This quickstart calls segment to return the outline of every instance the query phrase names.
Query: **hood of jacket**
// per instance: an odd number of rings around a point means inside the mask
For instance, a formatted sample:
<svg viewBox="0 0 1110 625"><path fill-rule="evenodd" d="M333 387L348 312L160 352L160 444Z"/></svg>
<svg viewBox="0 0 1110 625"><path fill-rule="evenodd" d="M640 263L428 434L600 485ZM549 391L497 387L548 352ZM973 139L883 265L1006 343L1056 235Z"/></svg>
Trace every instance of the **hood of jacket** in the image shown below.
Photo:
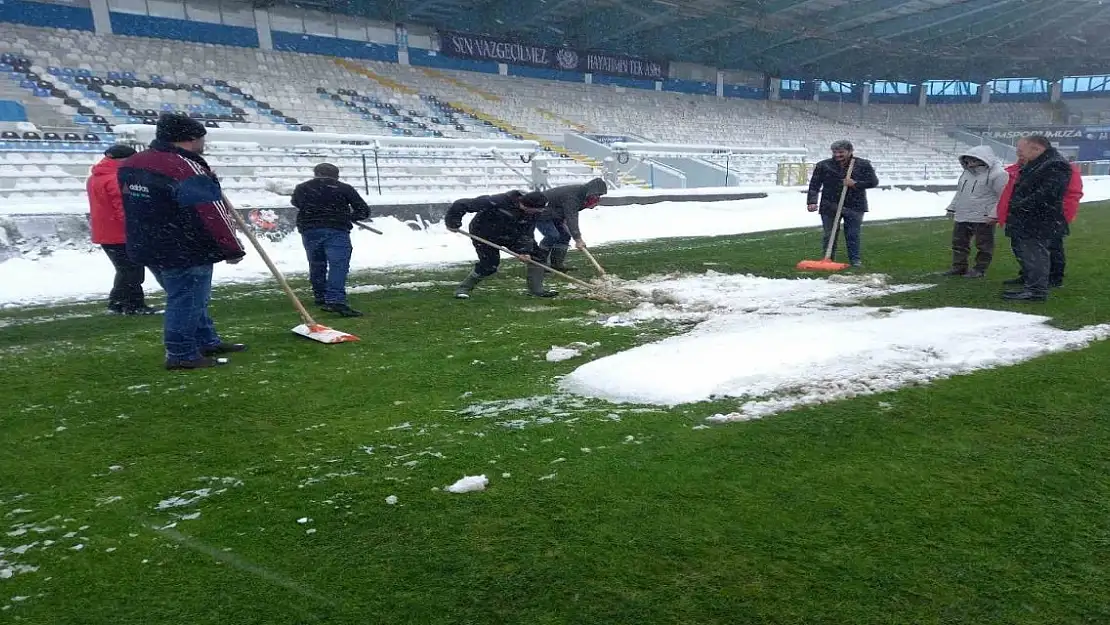
<svg viewBox="0 0 1110 625"><path fill-rule="evenodd" d="M116 178L121 165L126 159L116 159L105 157L91 167L90 176L94 178L98 178L108 176Z"/></svg>
<svg viewBox="0 0 1110 625"><path fill-rule="evenodd" d="M600 196L607 194L608 188L604 180L600 178L594 178L585 184L585 196L595 195Z"/></svg>
<svg viewBox="0 0 1110 625"><path fill-rule="evenodd" d="M969 148L960 154L961 157L967 156L975 158L987 164L988 167L993 167L1001 162L990 147L985 145L979 145Z"/></svg>
<svg viewBox="0 0 1110 625"><path fill-rule="evenodd" d="M986 163L986 167L965 167L957 186L957 191L947 210L954 213L954 217L957 222L972 223L984 223L996 219L998 202L1009 180L1009 175L1002 163L994 154L989 146L973 146L960 155L969 156Z"/></svg>

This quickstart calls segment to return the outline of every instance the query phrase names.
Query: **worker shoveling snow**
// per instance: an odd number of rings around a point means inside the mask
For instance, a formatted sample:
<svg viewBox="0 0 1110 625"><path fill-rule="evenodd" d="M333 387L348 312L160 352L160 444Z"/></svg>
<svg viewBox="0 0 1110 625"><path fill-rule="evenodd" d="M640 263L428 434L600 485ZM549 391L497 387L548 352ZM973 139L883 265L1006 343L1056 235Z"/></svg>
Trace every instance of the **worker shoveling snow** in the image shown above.
<svg viewBox="0 0 1110 625"><path fill-rule="evenodd" d="M691 332L635 348L582 365L560 382L564 392L611 401L669 406L729 398L743 402L734 413L710 417L715 421L748 420L796 407L886 391L980 369L1014 364L1052 352L1080 348L1110 335L1110 323L1068 332L1050 327L1048 317L1008 312L960 308L915 310L844 305L872 297L929 287L924 285L888 286L881 277L830 280L818 279L781 280L710 272L704 275L641 281L637 289L668 296L675 304L665 304L661 295L625 314L603 320L606 325L625 325L659 320L697 323Z"/></svg>

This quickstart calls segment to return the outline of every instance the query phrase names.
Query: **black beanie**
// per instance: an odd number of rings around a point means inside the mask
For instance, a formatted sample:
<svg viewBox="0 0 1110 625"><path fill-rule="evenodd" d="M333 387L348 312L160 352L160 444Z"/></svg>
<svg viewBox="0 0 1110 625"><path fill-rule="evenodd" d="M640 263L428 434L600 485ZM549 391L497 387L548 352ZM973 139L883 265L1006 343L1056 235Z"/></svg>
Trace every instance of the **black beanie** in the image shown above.
<svg viewBox="0 0 1110 625"><path fill-rule="evenodd" d="M123 144L116 144L105 150L104 155L113 159L125 159L137 153L135 149Z"/></svg>
<svg viewBox="0 0 1110 625"><path fill-rule="evenodd" d="M830 150L840 150L853 151L853 146L851 142L846 140L839 140L832 143Z"/></svg>
<svg viewBox="0 0 1110 625"><path fill-rule="evenodd" d="M524 194L520 199L521 203L526 207L537 208L543 208L547 206L548 202L546 195L538 191L535 191Z"/></svg>
<svg viewBox="0 0 1110 625"><path fill-rule="evenodd" d="M156 128L156 139L163 142L172 143L188 142L205 136L207 131L203 124L183 114L177 113L163 113L158 121Z"/></svg>

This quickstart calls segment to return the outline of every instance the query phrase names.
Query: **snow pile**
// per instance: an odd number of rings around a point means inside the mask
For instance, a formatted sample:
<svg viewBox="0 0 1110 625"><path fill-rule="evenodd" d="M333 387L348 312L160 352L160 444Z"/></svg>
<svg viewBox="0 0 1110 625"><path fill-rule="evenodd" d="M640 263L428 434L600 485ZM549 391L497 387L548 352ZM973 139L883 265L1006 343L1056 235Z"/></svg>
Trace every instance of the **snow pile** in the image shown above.
<svg viewBox="0 0 1110 625"><path fill-rule="evenodd" d="M562 390L594 399L670 406L727 398L745 400L737 412L709 417L716 422L755 419L799 406L888 391L980 369L1015 364L1051 352L1078 349L1110 335L1110 323L1068 332L1047 326L1048 317L1018 313L958 308L911 310L835 306L867 297L922 287L913 285L896 287L828 280L777 280L745 276L710 274L642 285L642 289L663 289L680 303L672 308L646 304L634 311L636 319L673 318L675 313L701 315L701 321L691 332L632 349L581 366L561 381Z"/></svg>
<svg viewBox="0 0 1110 625"><path fill-rule="evenodd" d="M804 196L797 191L773 194L763 199L716 202L665 202L646 205L608 206L581 213L582 228L592 245L673 237L688 237L739 234L800 227L819 227L819 220L804 209ZM106 297L115 271L100 249L58 250L39 257L13 258L0 263L0 306L33 304ZM354 247L351 270L431 267L474 261L473 245L461 235L449 233L441 222L416 231L406 222L390 217L378 217L372 222L383 236L356 229L351 234ZM952 192L937 193L897 190L869 192L872 219L887 219L943 216ZM248 244L248 255L238 265L216 264L214 282L224 284L274 280L262 260ZM279 241L260 240L279 270L288 274L307 273L305 253L299 237L295 233ZM144 285L150 293L161 291L151 276Z"/></svg>
<svg viewBox="0 0 1110 625"><path fill-rule="evenodd" d="M545 357L548 362L559 362L571 359L581 355L584 352L600 346L600 343L587 344L582 342L577 342L565 347L557 346L552 346Z"/></svg>
<svg viewBox="0 0 1110 625"><path fill-rule="evenodd" d="M463 493L480 491L484 491L489 481L484 474L477 476L465 476L450 486L445 487L445 491L452 493Z"/></svg>

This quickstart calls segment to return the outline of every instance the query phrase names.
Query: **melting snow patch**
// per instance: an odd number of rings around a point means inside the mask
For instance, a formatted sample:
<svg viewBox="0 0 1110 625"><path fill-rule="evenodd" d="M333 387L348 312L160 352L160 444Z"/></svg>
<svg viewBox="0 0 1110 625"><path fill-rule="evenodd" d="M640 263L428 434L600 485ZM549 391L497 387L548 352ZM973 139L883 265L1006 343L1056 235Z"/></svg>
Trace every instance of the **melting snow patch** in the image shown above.
<svg viewBox="0 0 1110 625"><path fill-rule="evenodd" d="M450 486L444 487L446 491L452 493L463 493L480 491L484 491L489 481L484 474L477 476L465 476Z"/></svg>
<svg viewBox="0 0 1110 625"><path fill-rule="evenodd" d="M918 286L888 286L881 277L828 280L779 280L708 272L704 275L643 283L638 288L666 291L677 303L660 308L660 318L668 318L675 310L703 312L704 320L688 333L638 347L582 365L560 382L563 390L583 396L613 401L670 406L734 397L745 402L737 412L709 417L710 422L730 422L758 418L800 406L888 391L980 369L1014 364L1054 351L1078 349L1110 336L1110 323L1070 332L1046 326L1046 317L1018 313L958 308L911 310L842 306L865 298L926 287ZM652 318L651 303L639 307L645 318Z"/></svg>
<svg viewBox="0 0 1110 625"><path fill-rule="evenodd" d="M546 355L547 362L558 362L567 360L579 356L584 352L600 346L600 343L585 344L581 342L577 342L565 347L552 346Z"/></svg>

